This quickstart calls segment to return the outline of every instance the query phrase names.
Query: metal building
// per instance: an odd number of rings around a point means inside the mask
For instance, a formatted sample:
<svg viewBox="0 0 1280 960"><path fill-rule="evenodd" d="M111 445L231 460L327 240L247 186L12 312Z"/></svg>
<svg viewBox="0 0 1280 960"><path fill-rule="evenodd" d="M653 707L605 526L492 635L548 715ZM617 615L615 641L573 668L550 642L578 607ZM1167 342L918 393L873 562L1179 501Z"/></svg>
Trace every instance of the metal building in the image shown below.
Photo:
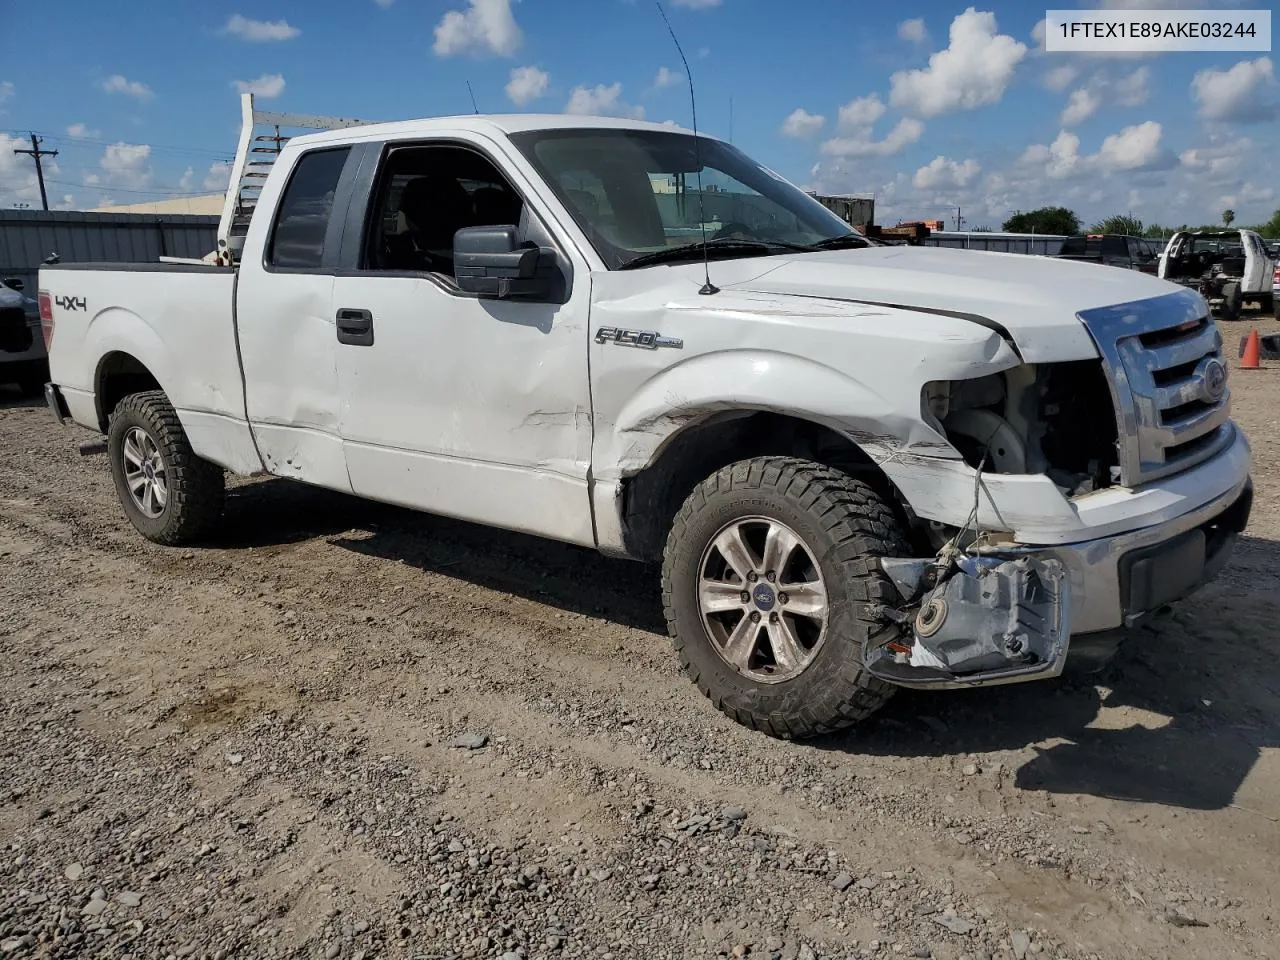
<svg viewBox="0 0 1280 960"><path fill-rule="evenodd" d="M109 261L142 263L158 261L161 256L201 258L215 250L218 217L170 214L160 215L54 211L0 210L0 277L22 279L30 296L34 296L38 267L50 254L57 253L62 263Z"/></svg>
<svg viewBox="0 0 1280 960"><path fill-rule="evenodd" d="M978 231L964 231L958 232L936 231L923 241L923 245L1050 256L1054 256L1059 252L1066 235L1057 235Z"/></svg>

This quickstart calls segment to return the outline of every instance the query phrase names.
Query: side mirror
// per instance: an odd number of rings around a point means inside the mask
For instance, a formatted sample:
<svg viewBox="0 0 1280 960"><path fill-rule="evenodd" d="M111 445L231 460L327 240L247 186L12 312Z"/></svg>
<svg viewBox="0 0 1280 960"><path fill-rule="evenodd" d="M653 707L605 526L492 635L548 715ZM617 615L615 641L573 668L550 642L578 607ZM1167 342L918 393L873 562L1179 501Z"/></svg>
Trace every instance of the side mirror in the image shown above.
<svg viewBox="0 0 1280 960"><path fill-rule="evenodd" d="M456 282L463 291L484 297L503 298L542 297L550 294L555 266L555 251L530 244L517 245L517 228L513 225L466 227L455 233L453 255Z"/></svg>
<svg viewBox="0 0 1280 960"><path fill-rule="evenodd" d="M3 279L3 285L15 291L22 292L25 286L24 282L21 278L13 277Z"/></svg>

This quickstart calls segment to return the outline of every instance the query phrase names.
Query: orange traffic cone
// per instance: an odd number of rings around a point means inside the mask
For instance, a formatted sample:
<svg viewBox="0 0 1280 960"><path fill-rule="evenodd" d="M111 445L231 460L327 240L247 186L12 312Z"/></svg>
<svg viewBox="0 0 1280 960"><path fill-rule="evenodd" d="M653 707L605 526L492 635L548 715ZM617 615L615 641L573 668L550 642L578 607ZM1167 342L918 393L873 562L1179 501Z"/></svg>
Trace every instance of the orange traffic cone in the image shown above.
<svg viewBox="0 0 1280 960"><path fill-rule="evenodd" d="M1245 344L1240 364L1240 369L1261 369L1259 360L1260 348L1259 336L1255 327L1250 333Z"/></svg>

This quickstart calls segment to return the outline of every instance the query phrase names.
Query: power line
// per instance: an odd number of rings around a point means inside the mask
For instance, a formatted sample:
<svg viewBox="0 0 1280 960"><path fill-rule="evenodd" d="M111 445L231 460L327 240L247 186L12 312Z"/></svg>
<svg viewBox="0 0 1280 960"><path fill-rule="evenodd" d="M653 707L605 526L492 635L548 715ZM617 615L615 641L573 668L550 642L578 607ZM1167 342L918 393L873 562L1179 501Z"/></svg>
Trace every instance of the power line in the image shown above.
<svg viewBox="0 0 1280 960"><path fill-rule="evenodd" d="M31 149L13 149L15 155L22 154L34 157L42 203L44 211L49 210L42 164L40 159L44 156L57 157L58 150L47 151L40 148L41 138L37 137L35 133L30 133Z"/></svg>
<svg viewBox="0 0 1280 960"><path fill-rule="evenodd" d="M224 157L230 159L235 151L195 146L184 146L168 144L139 144L121 138L111 139L87 136L77 137L66 134L57 134L44 131L33 131L39 138L57 144L63 151L80 145L93 146L111 146L119 144L149 146L153 152L162 152L187 155L195 157L218 159ZM0 130L4 134L25 139L28 135L27 131Z"/></svg>
<svg viewBox="0 0 1280 960"><path fill-rule="evenodd" d="M148 189L128 188L118 187L108 184L87 184L51 179L47 183L79 189L98 191L105 194L122 193L149 195L161 195L169 197L199 197L224 193L224 190L192 191L182 191L159 187Z"/></svg>

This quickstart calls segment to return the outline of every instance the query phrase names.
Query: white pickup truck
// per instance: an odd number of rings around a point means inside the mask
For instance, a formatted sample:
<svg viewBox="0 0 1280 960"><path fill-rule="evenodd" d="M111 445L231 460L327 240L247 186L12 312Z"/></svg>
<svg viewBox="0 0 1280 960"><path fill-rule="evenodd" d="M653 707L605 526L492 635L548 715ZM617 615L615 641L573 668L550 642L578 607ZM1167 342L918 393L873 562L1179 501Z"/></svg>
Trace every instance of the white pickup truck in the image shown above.
<svg viewBox="0 0 1280 960"><path fill-rule="evenodd" d="M1157 276L1197 290L1206 300L1212 310L1226 320L1239 320L1245 302L1255 302L1263 312L1273 313L1275 309L1274 280L1275 264L1261 236L1250 229L1214 231L1179 231L1172 236L1158 260Z"/></svg>
<svg viewBox="0 0 1280 960"><path fill-rule="evenodd" d="M1252 506L1249 444L1231 420L1222 340L1199 292L1138 273L1052 259L870 243L798 188L727 143L666 126L600 118L525 115L457 117L351 127L291 139L265 179L236 264L64 265L41 270L39 296L53 367L46 397L56 416L102 433L124 512L144 537L169 545L217 534L225 473L267 474L660 564L665 613L683 668L717 707L739 722L780 737L805 737L849 726L881 706L895 687L950 688L1056 677L1070 652L1089 653L1193 591L1223 566Z"/></svg>

